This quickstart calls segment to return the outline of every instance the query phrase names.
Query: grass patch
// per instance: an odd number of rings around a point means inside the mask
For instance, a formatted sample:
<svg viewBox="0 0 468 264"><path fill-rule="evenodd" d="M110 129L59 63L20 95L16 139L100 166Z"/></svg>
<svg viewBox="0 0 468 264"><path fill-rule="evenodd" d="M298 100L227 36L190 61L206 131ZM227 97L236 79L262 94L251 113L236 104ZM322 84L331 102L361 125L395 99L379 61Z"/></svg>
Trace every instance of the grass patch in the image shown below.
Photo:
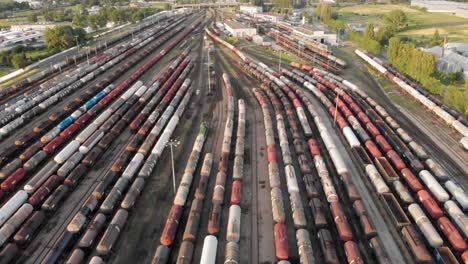
<svg viewBox="0 0 468 264"><path fill-rule="evenodd" d="M237 47L247 50L250 53L252 53L263 60L267 60L276 63L274 64L279 64L280 60L280 53L281 55L281 64L284 65L288 65L292 62L294 62L302 64L311 64L297 58L295 58L284 52L277 52L267 49L261 47L257 45L253 45L249 42L244 42L245 45L241 45Z"/></svg>
<svg viewBox="0 0 468 264"><path fill-rule="evenodd" d="M3 87L7 87L12 85L16 82L29 76L40 70L36 68L34 69L33 69L13 78L1 83L2 88Z"/></svg>
<svg viewBox="0 0 468 264"><path fill-rule="evenodd" d="M436 29L438 29L441 36L447 36L450 41L468 42L468 19L448 14L440 13L430 13L417 8L411 7L407 5L355 5L339 9L339 19L347 23L369 23L371 22L378 26L379 26L381 22L379 16L387 13L393 10L400 10L406 13L408 18L407 27L397 34L399 35L408 37L418 41L422 40L425 37L429 37L433 35Z"/></svg>
<svg viewBox="0 0 468 264"><path fill-rule="evenodd" d="M41 13L37 10L25 10L23 11L15 12L14 15L16 17L28 17L29 15Z"/></svg>
<svg viewBox="0 0 468 264"><path fill-rule="evenodd" d="M45 48L43 49L42 49L31 51L25 53L26 57L32 61L38 61L42 59L50 56L54 54L54 52L52 52L46 48Z"/></svg>
<svg viewBox="0 0 468 264"><path fill-rule="evenodd" d="M9 72L8 70L1 68L0 69L0 77L7 75Z"/></svg>
<svg viewBox="0 0 468 264"><path fill-rule="evenodd" d="M227 72L233 77L238 77L237 72L234 68L234 64L232 62L228 62L224 56L220 54L218 54L218 59L220 59L223 63L226 68ZM223 46L219 45L218 47L221 47L223 51L221 52L223 53L227 56L230 56L230 50ZM236 57L237 60L237 55L235 55ZM220 70L219 68L218 70Z"/></svg>
<svg viewBox="0 0 468 264"><path fill-rule="evenodd" d="M400 94L406 92L398 90L395 85L367 65L365 65L368 71L379 84L379 85L390 99L398 105L403 107L409 110L416 110L417 108L416 103L413 98L406 94Z"/></svg>
<svg viewBox="0 0 468 264"><path fill-rule="evenodd" d="M81 10L80 5L72 5L74 6L69 6L64 9L69 10L75 13L80 13Z"/></svg>
<svg viewBox="0 0 468 264"><path fill-rule="evenodd" d="M10 18L0 19L0 28L6 28L11 26L12 25L20 23L24 23L28 21L27 20L25 17L18 17L14 18Z"/></svg>

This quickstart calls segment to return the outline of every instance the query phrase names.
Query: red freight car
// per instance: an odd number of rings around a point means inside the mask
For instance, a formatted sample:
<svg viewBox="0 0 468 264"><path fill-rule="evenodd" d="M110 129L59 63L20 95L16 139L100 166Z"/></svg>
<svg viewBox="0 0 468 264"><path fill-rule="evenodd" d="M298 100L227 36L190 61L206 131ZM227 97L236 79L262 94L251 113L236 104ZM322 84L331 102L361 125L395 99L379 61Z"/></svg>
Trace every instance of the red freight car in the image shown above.
<svg viewBox="0 0 468 264"><path fill-rule="evenodd" d="M231 204L240 205L242 196L242 184L241 182L236 180L237 181L233 181L232 185L231 200L230 198Z"/></svg>
<svg viewBox="0 0 468 264"><path fill-rule="evenodd" d="M461 253L467 250L467 245L464 239L453 224L452 223L447 217L442 217L437 220L440 229L441 229L447 239L454 250Z"/></svg>
<svg viewBox="0 0 468 264"><path fill-rule="evenodd" d="M275 243L276 257L280 260L285 260L289 258L289 251L287 235L286 229L286 225L283 223L278 223L274 225L274 233Z"/></svg>
<svg viewBox="0 0 468 264"><path fill-rule="evenodd" d="M353 239L353 235L345 215L339 203L337 202L331 202L330 205L331 210L334 221L337 228L338 233L340 240L345 241L343 242L349 241Z"/></svg>
<svg viewBox="0 0 468 264"><path fill-rule="evenodd" d="M182 212L183 208L179 205L173 205L169 213L165 226L161 235L160 242L163 245L168 246L172 245L173 242L175 237Z"/></svg>
<svg viewBox="0 0 468 264"><path fill-rule="evenodd" d="M436 220L443 216L444 215L442 210L439 206L434 198L425 190L421 190L417 192L417 197L419 201L420 201L426 212L430 215L432 219Z"/></svg>
<svg viewBox="0 0 468 264"><path fill-rule="evenodd" d="M353 264L364 264L364 262L361 257L359 251L359 249L357 245L354 241L347 241L344 245L345 252L347 257L348 263Z"/></svg>

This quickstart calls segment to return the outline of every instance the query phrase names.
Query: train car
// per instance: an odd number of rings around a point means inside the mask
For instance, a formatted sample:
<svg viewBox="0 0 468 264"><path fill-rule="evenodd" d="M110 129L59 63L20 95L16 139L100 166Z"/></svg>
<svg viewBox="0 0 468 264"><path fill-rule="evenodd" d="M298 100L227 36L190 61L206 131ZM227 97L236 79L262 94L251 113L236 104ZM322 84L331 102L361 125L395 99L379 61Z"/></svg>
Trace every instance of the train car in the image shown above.
<svg viewBox="0 0 468 264"><path fill-rule="evenodd" d="M320 229L317 234L317 235L319 239L321 249L324 254L325 263L330 264L340 264L339 260L337 256L336 250L331 233L326 229Z"/></svg>
<svg viewBox="0 0 468 264"><path fill-rule="evenodd" d="M353 239L353 235L343 210L338 202L334 202L330 203L330 209L332 213L338 233L339 237L343 242L350 241Z"/></svg>
<svg viewBox="0 0 468 264"><path fill-rule="evenodd" d="M424 241L417 229L412 225L408 225L403 227L401 231L403 239L406 244L409 248L410 251L413 255L417 263L433 263L432 257L428 250L426 249Z"/></svg>
<svg viewBox="0 0 468 264"><path fill-rule="evenodd" d="M354 241L347 241L346 243L345 241L344 247L348 263L355 264L364 264L364 262L360 255L358 246L357 245Z"/></svg>

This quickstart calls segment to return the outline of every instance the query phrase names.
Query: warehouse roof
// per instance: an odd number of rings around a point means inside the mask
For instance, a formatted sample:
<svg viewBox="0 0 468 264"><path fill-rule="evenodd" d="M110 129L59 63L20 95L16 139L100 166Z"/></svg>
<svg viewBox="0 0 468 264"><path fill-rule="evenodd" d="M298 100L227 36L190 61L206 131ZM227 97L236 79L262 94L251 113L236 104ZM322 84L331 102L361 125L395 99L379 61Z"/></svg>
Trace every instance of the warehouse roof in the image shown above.
<svg viewBox="0 0 468 264"><path fill-rule="evenodd" d="M235 29L241 29L252 28L251 26L247 25L237 22L238 21L228 20L230 21L226 21L225 24L229 26L230 28Z"/></svg>

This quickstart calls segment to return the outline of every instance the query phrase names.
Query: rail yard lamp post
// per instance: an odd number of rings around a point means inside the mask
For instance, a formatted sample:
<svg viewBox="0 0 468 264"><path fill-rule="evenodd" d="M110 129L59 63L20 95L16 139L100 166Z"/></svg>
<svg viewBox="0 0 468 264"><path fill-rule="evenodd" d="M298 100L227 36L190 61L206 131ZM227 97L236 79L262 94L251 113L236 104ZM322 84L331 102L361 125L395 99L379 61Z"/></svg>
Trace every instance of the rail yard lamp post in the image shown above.
<svg viewBox="0 0 468 264"><path fill-rule="evenodd" d="M170 139L168 143L167 142L166 147L170 147L171 155L172 171L172 175L173 183L174 195L176 192L176 185L175 172L174 161L173 148L175 148L179 146L180 145L180 141L174 139Z"/></svg>
<svg viewBox="0 0 468 264"><path fill-rule="evenodd" d="M281 75L281 66L282 52L283 51L279 50L279 63L278 67L279 65L279 70L278 70Z"/></svg>
<svg viewBox="0 0 468 264"><path fill-rule="evenodd" d="M211 90L211 83L210 66L210 52L211 48L206 49L208 50L207 66L208 80L208 91L210 94Z"/></svg>
<svg viewBox="0 0 468 264"><path fill-rule="evenodd" d="M78 53L80 48L79 45L78 40L78 36L75 36L76 43L78 51Z"/></svg>

